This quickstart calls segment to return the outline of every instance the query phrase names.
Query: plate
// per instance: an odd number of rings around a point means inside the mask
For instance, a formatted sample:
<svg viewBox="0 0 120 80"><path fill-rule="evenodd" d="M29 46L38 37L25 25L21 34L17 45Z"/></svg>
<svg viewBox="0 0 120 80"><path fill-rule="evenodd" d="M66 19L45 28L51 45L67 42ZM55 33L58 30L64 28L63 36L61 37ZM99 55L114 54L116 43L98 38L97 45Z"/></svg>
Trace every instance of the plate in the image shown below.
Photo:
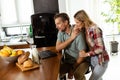
<svg viewBox="0 0 120 80"><path fill-rule="evenodd" d="M18 66L21 70L22 71L26 71L34 69L39 68L39 64L34 63L32 67L24 68L23 65L21 65L17 63L16 62L16 66Z"/></svg>

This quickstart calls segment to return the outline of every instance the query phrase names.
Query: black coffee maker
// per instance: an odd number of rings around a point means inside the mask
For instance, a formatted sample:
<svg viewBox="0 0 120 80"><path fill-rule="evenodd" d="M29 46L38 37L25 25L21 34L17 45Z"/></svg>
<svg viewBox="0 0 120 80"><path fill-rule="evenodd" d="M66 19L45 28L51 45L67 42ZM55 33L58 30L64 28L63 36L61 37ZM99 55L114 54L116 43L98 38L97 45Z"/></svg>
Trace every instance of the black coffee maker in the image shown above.
<svg viewBox="0 0 120 80"><path fill-rule="evenodd" d="M54 20L54 15L56 14L52 13L36 13L38 14L33 14L31 17L31 21L33 32L33 36L34 44L38 46L36 47L42 47L55 46L56 43L58 30L56 28Z"/></svg>

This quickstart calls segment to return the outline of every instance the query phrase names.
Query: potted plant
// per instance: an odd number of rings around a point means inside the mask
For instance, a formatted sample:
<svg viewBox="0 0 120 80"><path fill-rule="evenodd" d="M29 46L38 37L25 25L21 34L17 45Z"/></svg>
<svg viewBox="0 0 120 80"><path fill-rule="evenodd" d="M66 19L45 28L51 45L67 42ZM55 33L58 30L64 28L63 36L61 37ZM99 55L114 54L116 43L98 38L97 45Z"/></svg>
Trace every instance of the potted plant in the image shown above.
<svg viewBox="0 0 120 80"><path fill-rule="evenodd" d="M116 27L120 26L119 22L120 24L120 7L119 9L120 5L120 1L118 0L105 0L104 2L108 4L110 7L110 11L109 9L108 13L102 12L101 15L105 17L105 18L106 23L110 23L114 26L112 27ZM115 33L114 35L114 29L112 33L113 39L114 40L110 42L111 46L109 47L111 47L111 51L110 51L113 56L113 53L117 53L118 51L118 43L119 42L115 41L115 35L114 37ZM118 25L119 26L115 26L116 22Z"/></svg>

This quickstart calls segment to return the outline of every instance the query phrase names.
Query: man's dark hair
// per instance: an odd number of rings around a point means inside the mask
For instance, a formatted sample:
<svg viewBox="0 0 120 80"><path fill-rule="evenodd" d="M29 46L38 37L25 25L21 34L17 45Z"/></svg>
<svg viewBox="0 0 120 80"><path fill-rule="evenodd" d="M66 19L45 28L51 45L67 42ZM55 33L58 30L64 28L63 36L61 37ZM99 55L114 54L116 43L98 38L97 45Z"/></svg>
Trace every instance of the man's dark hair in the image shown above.
<svg viewBox="0 0 120 80"><path fill-rule="evenodd" d="M69 18L69 16L65 13L59 13L54 16L54 21L55 19L60 17L61 18L63 22L67 20L68 22L69 23L70 23Z"/></svg>

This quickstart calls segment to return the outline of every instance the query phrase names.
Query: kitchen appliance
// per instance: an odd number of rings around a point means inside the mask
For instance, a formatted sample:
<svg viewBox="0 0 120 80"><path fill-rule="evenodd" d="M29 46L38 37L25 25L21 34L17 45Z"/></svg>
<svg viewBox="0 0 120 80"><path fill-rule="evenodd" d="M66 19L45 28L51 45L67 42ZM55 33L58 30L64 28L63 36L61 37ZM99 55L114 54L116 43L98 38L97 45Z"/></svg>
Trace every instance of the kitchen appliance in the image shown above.
<svg viewBox="0 0 120 80"><path fill-rule="evenodd" d="M54 15L56 14L52 13L36 13L38 14L34 14L31 16L31 20L33 32L33 36L34 44L38 46L36 47L42 47L55 46L56 43L58 30L56 28L54 20Z"/></svg>

